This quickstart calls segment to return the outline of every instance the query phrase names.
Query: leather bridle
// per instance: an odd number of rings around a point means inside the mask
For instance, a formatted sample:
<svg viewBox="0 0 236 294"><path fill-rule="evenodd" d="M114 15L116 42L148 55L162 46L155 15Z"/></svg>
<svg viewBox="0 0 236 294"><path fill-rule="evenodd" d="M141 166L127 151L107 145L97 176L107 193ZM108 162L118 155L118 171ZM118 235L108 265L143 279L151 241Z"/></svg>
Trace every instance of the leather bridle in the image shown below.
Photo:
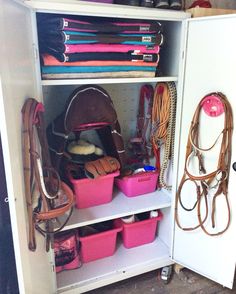
<svg viewBox="0 0 236 294"><path fill-rule="evenodd" d="M230 104L225 95L217 92L218 93L211 93L202 98L197 107L192 120L189 132L186 150L184 173L179 185L176 195L175 208L175 219L178 227L185 231L189 231L201 228L208 236L217 236L223 234L228 228L230 224L231 213L230 212L230 206L228 198L228 185L231 157L232 143L233 121L232 109ZM200 114L202 110L202 104L205 98L212 95L218 97L224 108L224 126L220 134L209 148L201 148L199 145L200 123ZM224 228L217 232L209 232L206 228L205 221L207 220L209 211L209 193L212 188L216 189L211 199L211 221L213 230L216 226L215 218L216 208L216 201L219 196L224 197L226 204L228 213L227 222ZM210 151L216 144L219 140L222 136L217 166L215 170L207 174L204 165L204 158L201 153ZM183 200L181 196L181 192L184 185L188 181L192 182L196 187L196 201L192 207L188 208L183 204ZM182 225L179 219L179 205L186 211L190 212L196 209L197 213L198 223L192 227L186 227ZM189 170L189 163L193 156L198 159L199 169L199 175L193 175ZM205 204L205 214L203 218L201 208L201 204L203 197Z"/></svg>
<svg viewBox="0 0 236 294"><path fill-rule="evenodd" d="M28 246L31 251L36 251L35 228L40 232L48 237L62 229L68 220L71 214L74 201L74 196L72 191L66 184L61 181L59 176L55 169L51 165L48 146L45 131L43 115L44 109L43 104L39 103L34 98L29 98L26 101L22 109L23 128L22 133L23 157L25 193L27 206L29 229L29 239ZM59 229L54 230L52 220L63 215L68 211L70 211L68 218ZM49 249L47 243L47 250Z"/></svg>

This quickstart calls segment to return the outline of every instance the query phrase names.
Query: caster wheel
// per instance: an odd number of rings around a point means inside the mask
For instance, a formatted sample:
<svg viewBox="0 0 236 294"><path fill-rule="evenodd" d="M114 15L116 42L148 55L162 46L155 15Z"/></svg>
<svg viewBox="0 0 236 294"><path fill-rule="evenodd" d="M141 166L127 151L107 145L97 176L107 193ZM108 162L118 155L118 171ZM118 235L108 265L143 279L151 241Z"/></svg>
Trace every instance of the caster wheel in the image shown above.
<svg viewBox="0 0 236 294"><path fill-rule="evenodd" d="M167 267L163 267L161 271L161 280L162 280L164 284L168 284L170 282L172 274L172 266L165 266Z"/></svg>

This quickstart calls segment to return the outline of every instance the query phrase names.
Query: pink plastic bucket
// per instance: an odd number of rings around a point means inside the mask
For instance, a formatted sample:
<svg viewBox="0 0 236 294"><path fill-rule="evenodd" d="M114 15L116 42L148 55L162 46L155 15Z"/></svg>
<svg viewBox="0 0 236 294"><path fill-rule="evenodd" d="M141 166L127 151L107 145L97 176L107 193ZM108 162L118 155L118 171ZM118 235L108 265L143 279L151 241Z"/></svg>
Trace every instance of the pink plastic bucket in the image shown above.
<svg viewBox="0 0 236 294"><path fill-rule="evenodd" d="M79 208L86 208L103 204L111 202L112 198L113 191L114 177L118 176L119 175L119 171L113 173L98 177L99 178L91 179L86 178L84 179L75 179L71 177L70 178L71 183L73 184L73 188L76 198L76 207Z"/></svg>
<svg viewBox="0 0 236 294"><path fill-rule="evenodd" d="M124 247L129 248L137 247L138 246L153 242L155 239L157 231L157 227L158 221L160 221L163 217L162 213L159 210L159 215L156 217L151 218L146 220L139 221L132 223L123 223L121 219L120 219L116 222L116 226L118 227L122 227L122 236Z"/></svg>
<svg viewBox="0 0 236 294"><path fill-rule="evenodd" d="M157 187L158 172L152 172L146 172L120 178L115 179L115 183L116 185L126 196L131 197L140 195L150 193L155 191Z"/></svg>
<svg viewBox="0 0 236 294"><path fill-rule="evenodd" d="M68 270L75 269L79 267L80 267L80 260L79 255L77 255L74 260L67 264L63 266L57 266L56 269L56 273L61 272L63 270Z"/></svg>
<svg viewBox="0 0 236 294"><path fill-rule="evenodd" d="M83 262L85 263L106 257L111 256L115 253L116 247L117 233L121 231L121 228L114 228L114 229L107 231L91 235L90 236L80 237L81 246L81 250L80 255Z"/></svg>

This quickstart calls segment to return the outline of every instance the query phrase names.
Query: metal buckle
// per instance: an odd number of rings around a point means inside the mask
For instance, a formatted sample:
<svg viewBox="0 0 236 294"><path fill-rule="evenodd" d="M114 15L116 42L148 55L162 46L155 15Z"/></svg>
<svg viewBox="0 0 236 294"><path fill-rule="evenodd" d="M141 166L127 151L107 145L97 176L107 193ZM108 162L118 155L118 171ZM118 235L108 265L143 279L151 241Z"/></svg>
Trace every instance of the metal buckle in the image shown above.
<svg viewBox="0 0 236 294"><path fill-rule="evenodd" d="M219 170L216 174L215 179L216 177L216 180L218 183L224 181L228 178L228 172L224 170L224 171Z"/></svg>

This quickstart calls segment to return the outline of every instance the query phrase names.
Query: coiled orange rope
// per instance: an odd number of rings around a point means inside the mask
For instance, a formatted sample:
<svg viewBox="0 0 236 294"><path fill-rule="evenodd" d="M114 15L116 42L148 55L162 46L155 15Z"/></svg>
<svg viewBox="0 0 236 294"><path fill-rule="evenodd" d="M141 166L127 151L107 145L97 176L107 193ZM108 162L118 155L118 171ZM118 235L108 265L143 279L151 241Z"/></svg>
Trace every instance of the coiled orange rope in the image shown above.
<svg viewBox="0 0 236 294"><path fill-rule="evenodd" d="M173 148L174 144L173 139L175 119L176 90L174 83L158 83L155 89L154 96L152 112L152 134L151 139L153 150L156 160L156 169L160 170L159 181L160 186L167 189L171 189L171 186L168 186L164 180L169 161L170 161L173 154ZM161 165L160 158L160 150L162 146L164 149L164 153Z"/></svg>

